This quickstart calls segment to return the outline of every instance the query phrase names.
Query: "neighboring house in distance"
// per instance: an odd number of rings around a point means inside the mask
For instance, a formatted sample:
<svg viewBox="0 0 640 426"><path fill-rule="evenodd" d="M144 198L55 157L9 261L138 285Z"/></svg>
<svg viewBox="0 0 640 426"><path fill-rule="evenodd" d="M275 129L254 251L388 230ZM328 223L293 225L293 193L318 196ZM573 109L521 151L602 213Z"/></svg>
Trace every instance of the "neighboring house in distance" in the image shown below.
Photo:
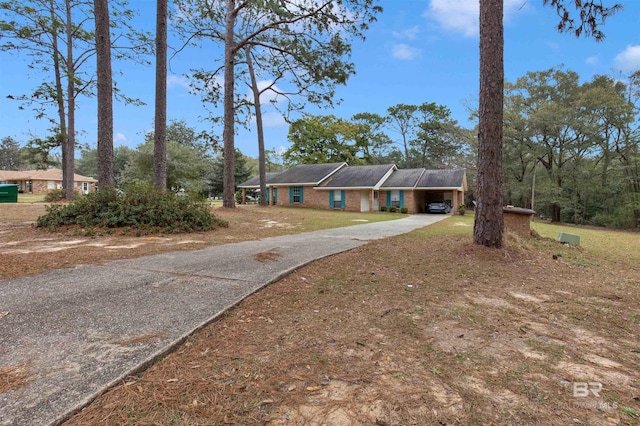
<svg viewBox="0 0 640 426"><path fill-rule="evenodd" d="M295 205L319 208L362 212L379 211L381 206L406 207L410 213L425 213L427 203L435 201L445 201L456 211L464 202L464 193L467 189L466 175L464 170L399 169L394 165L349 166L344 163L299 165L277 175L267 177L268 199L274 201L269 203L283 206ZM254 189L259 186L257 178L253 178L239 185L245 195L247 189Z"/></svg>
<svg viewBox="0 0 640 426"><path fill-rule="evenodd" d="M48 169L46 170L8 171L0 170L0 183L17 184L19 192L23 193L46 194L52 190L62 188L62 169ZM93 178L80 175L74 173L74 192L84 194L95 191L97 180Z"/></svg>

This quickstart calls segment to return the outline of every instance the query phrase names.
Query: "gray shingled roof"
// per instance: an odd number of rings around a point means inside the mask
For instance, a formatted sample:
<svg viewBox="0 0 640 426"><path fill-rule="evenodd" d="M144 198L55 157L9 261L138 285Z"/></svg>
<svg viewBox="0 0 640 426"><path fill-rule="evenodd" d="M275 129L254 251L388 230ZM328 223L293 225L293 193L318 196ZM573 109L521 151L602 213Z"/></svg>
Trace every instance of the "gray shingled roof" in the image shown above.
<svg viewBox="0 0 640 426"><path fill-rule="evenodd" d="M373 187L395 166L391 164L387 165L352 166L343 168L330 177L322 187L333 188L362 188Z"/></svg>
<svg viewBox="0 0 640 426"><path fill-rule="evenodd" d="M238 187L242 188L243 187L247 188L250 187L259 187L260 184L259 179L259 175L253 177L246 181L238 185ZM273 178L281 174L283 172L267 172L266 175L266 184L270 184Z"/></svg>
<svg viewBox="0 0 640 426"><path fill-rule="evenodd" d="M462 170L425 170L425 172L420 179L415 188L455 188L462 187L465 171L461 169Z"/></svg>
<svg viewBox="0 0 640 426"><path fill-rule="evenodd" d="M274 177L270 184L317 184L326 177L333 172L344 165L346 163L331 163L327 164L309 164L297 165Z"/></svg>
<svg viewBox="0 0 640 426"><path fill-rule="evenodd" d="M380 187L387 188L413 188L416 184L422 173L423 173L424 169L421 168L417 169L401 169L394 171L391 175Z"/></svg>

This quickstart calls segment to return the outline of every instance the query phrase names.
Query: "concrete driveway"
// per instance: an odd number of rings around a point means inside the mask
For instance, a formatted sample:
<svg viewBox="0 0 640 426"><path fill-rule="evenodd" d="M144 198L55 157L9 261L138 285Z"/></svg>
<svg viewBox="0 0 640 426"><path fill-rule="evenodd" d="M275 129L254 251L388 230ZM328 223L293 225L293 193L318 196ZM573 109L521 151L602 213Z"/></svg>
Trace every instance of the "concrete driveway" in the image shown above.
<svg viewBox="0 0 640 426"><path fill-rule="evenodd" d="M186 337L253 293L303 265L326 256L353 249L372 240L409 232L449 217L444 215L414 215L403 219L211 247L199 251L177 252L140 258L52 271L32 277L0 281L0 372L15 369L26 371L28 378L25 385L0 394L0 425L47 425L60 423L108 388L133 373L142 369L183 341ZM255 258L262 253L277 261L261 262Z"/></svg>

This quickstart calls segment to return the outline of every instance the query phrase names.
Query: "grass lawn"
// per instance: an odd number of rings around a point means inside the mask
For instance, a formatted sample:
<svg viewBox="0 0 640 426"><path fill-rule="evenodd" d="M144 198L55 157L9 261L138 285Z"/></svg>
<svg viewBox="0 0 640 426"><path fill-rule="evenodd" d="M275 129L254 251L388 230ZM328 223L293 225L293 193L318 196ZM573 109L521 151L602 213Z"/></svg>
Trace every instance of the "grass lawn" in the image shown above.
<svg viewBox="0 0 640 426"><path fill-rule="evenodd" d="M18 203L31 203L44 202L45 198L45 194L31 194L19 193L18 196Z"/></svg>
<svg viewBox="0 0 640 426"><path fill-rule="evenodd" d="M143 372L110 390L73 418L67 424L120 424L417 425L553 425L568 424L603 425L639 425L640 419L640 240L638 234L540 224L533 225L544 238L526 239L510 236L502 250L472 245L472 216L453 216L442 222L401 236L374 241L355 250L314 262L250 297L216 321L194 334L181 346ZM581 234L582 247L564 246L554 240L560 231ZM293 223L293 216L279 222ZM590 390L585 398L581 388Z"/></svg>

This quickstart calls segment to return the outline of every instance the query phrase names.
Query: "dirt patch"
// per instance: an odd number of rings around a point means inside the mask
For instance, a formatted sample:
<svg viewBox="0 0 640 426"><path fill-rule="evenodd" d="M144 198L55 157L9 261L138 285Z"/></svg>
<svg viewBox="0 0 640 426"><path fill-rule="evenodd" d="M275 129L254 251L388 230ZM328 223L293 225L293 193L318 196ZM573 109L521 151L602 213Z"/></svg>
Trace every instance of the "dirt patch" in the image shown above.
<svg viewBox="0 0 640 426"><path fill-rule="evenodd" d="M594 258L577 266L573 253L565 254L561 263L550 256L559 249L555 242L543 240L519 240L502 251L473 246L470 236L437 236L419 230L408 235L376 241L352 251L317 261L254 295L188 339L186 343L143 373L106 393L71 420L68 424L254 424L357 425L494 424L601 424L638 425L640 408L640 356L638 344L640 337L640 259L623 265ZM600 397L575 398L574 383L602 383ZM625 295L620 299L593 297L603 294ZM582 250L576 254L582 259L589 254Z"/></svg>
<svg viewBox="0 0 640 426"><path fill-rule="evenodd" d="M127 346L134 345L138 343L141 343L160 338L164 336L164 333L158 333L154 334L148 334L140 336L134 337L130 339L112 342L115 344L123 346Z"/></svg>
<svg viewBox="0 0 640 426"><path fill-rule="evenodd" d="M254 257L254 259L258 261L263 263L266 262L274 262L278 260L280 256L280 254L279 250L274 248L268 251L257 253Z"/></svg>
<svg viewBox="0 0 640 426"><path fill-rule="evenodd" d="M0 368L0 393L5 393L17 389L25 384L29 376L28 371L28 367L23 364L19 364L21 365L16 365Z"/></svg>

